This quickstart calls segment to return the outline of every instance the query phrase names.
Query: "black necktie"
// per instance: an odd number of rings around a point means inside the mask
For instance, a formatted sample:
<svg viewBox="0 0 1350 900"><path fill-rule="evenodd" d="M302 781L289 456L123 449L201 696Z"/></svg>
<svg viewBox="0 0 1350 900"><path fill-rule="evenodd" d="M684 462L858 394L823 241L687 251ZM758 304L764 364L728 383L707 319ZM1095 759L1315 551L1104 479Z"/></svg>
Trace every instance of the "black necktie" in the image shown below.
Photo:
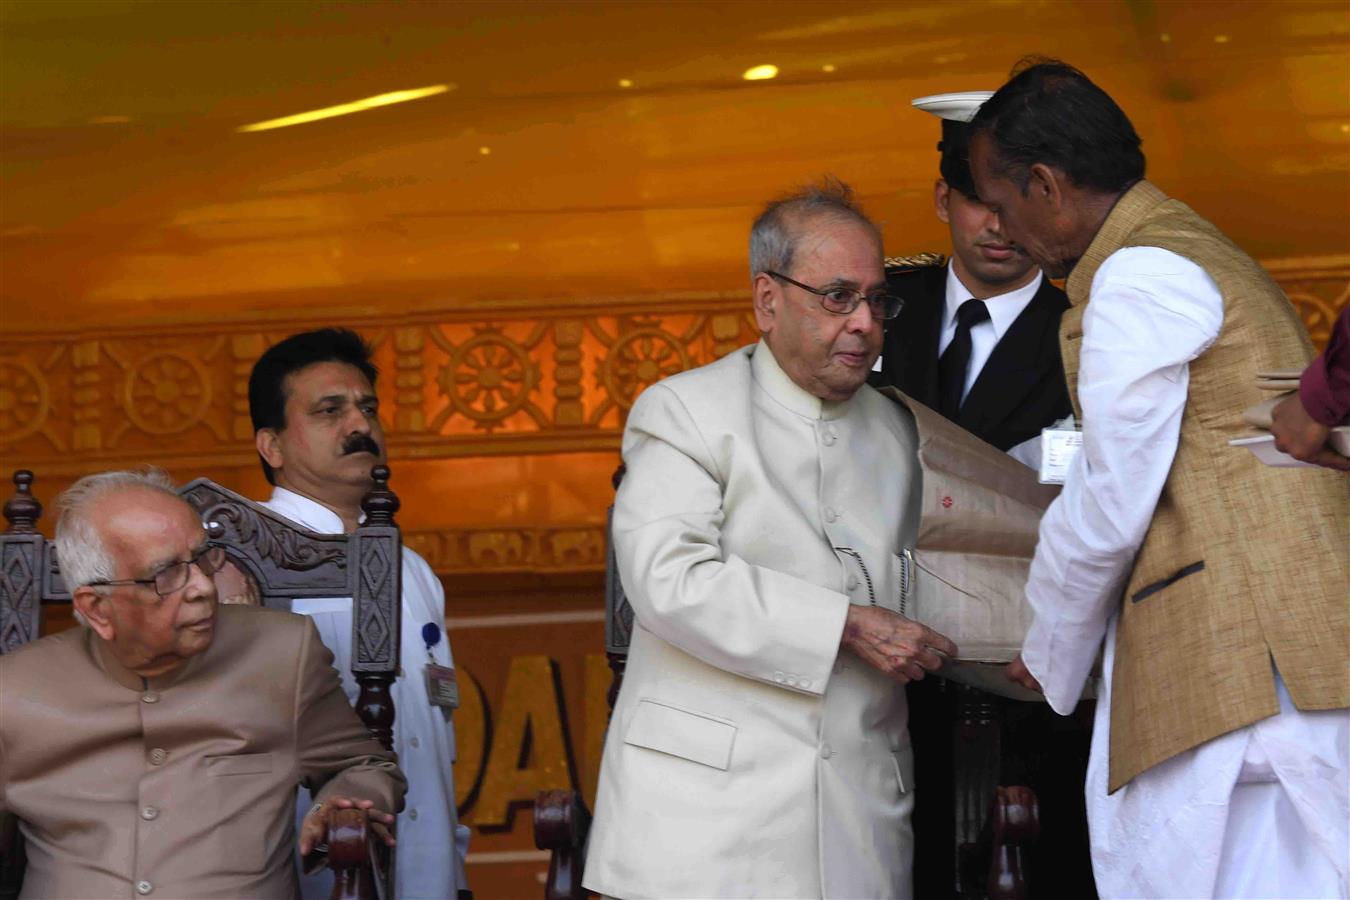
<svg viewBox="0 0 1350 900"><path fill-rule="evenodd" d="M954 337L939 360L939 413L954 421L959 413L972 349L971 330L974 326L991 318L984 302L977 299L969 299L961 304L957 312L957 327Z"/></svg>

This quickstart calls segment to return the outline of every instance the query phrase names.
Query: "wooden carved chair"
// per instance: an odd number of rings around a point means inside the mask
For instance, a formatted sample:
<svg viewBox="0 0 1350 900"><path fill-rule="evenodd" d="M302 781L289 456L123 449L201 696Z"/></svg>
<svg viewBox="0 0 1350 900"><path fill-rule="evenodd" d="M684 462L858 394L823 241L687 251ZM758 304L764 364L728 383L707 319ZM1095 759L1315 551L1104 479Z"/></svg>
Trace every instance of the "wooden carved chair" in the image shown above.
<svg viewBox="0 0 1350 900"><path fill-rule="evenodd" d="M1039 834L1039 813L1035 793L1023 786L1000 787L999 710L992 697L972 688L962 690L954 719L948 726L955 776L952 781L954 874L950 894L965 900L1026 900L1029 894L1025 869L1026 853ZM586 845L591 815L580 793L567 790L541 791L536 800L533 821L536 847L550 852L550 864L544 892L545 900L582 900L588 895L582 886ZM607 697L611 711L621 686L635 617L620 582L613 545L611 507L606 577L605 642L613 679ZM624 475L622 464L612 479L616 491Z"/></svg>
<svg viewBox="0 0 1350 900"><path fill-rule="evenodd" d="M178 491L201 516L212 544L225 548L231 561L254 582L262 605L289 610L292 598L353 596L352 671L360 689L355 709L370 732L385 748L392 749L394 710L391 688L399 663L401 624L401 537L393 518L400 501L387 485L390 470L380 465L372 470L374 486L361 503L367 517L353 534L319 534L304 528L207 479L196 479ZM70 594L62 580L54 543L36 530L43 509L32 493L33 473L21 469L13 475L16 491L2 509L9 526L0 536L0 655L39 637L42 605L70 602ZM339 812L329 829L328 863L335 873L334 900L376 896L376 881L389 889L382 893L391 896L393 868L382 843L366 832L363 814L355 810ZM23 852L17 831L10 822L10 834L0 833L0 899L17 896L22 877Z"/></svg>

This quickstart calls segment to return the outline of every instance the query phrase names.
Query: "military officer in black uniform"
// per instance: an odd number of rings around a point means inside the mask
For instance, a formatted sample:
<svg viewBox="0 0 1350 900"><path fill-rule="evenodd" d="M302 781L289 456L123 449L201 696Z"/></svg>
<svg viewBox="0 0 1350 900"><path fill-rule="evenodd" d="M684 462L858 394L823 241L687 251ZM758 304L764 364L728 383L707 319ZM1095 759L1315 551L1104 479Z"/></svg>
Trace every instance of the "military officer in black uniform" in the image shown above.
<svg viewBox="0 0 1350 900"><path fill-rule="evenodd" d="M1003 237L997 217L978 200L969 171L967 124L991 91L922 97L913 104L942 118L940 173L934 195L938 218L949 226L953 253L949 261L934 254L887 260L888 285L906 302L899 316L888 322L875 385L893 385L1004 452L1026 443L1013 454L1025 462L1039 458L1040 430L1072 413L1059 350L1058 328L1069 301L1016 246ZM1032 786L1039 800L1041 836L1027 863L1031 898L1094 898L1083 793L1091 716L1062 718L1044 705L1007 701L937 679L926 679L908 686L916 781L914 883L916 898L953 898L957 879L957 845L974 836L957 839L955 744L956 724L971 710L987 710L993 702L1001 724L1000 783ZM983 892L988 850L971 845L961 848L961 895Z"/></svg>
<svg viewBox="0 0 1350 900"><path fill-rule="evenodd" d="M947 265L913 265L901 260L887 261L890 289L906 300L899 317L888 322L877 383L893 385L1003 451L1040 436L1041 429L1071 412L1059 351L1058 324L1068 302L1064 293L1049 282L1029 258L1002 235L998 220L977 198L967 162L968 123L989 91L921 98L913 103L942 117L940 176L935 185L936 216L949 226L953 253Z"/></svg>

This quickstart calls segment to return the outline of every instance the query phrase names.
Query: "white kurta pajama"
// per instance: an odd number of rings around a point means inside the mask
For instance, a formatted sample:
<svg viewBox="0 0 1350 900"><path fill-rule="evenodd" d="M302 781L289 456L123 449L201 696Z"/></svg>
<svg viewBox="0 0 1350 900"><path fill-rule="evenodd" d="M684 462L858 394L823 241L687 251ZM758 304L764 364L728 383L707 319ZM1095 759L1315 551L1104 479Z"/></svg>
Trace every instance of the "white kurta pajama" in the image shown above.
<svg viewBox="0 0 1350 900"><path fill-rule="evenodd" d="M1111 678L1120 594L1150 522L1176 452L1188 383L1188 364L1214 343L1223 320L1223 302L1211 278L1195 263L1156 247L1117 250L1096 272L1084 318L1078 393L1084 419L1083 450L1071 467L1063 491L1045 514L1026 592L1036 613L1022 656L1057 712L1072 713L1105 635L1104 668L1086 784L1094 873L1102 897L1346 897L1350 870L1350 713L1344 710L1300 712L1277 681L1281 713L1193 748L1143 772L1111 796L1107 794Z"/></svg>
<svg viewBox="0 0 1350 900"><path fill-rule="evenodd" d="M423 625L434 622L443 635L430 652L439 666L454 666L447 635L444 630L444 590L427 562L405 545L402 550L402 582L401 673L391 688L395 708L394 749L409 785L404 809L397 820L396 897L406 900L442 900L453 897L465 885L464 862L469 836L468 828L457 823L452 767L455 756L454 728L449 714L429 703L424 676L427 653L422 634ZM351 672L352 598L294 599L292 611L312 617L326 646L331 650L349 700L356 702L359 688ZM265 507L320 534L343 532L340 516L314 501L278 486ZM300 879L305 900L326 900L332 888L332 874L327 870ZM300 790L296 816L301 819L312 804L306 790Z"/></svg>
<svg viewBox="0 0 1350 900"><path fill-rule="evenodd" d="M849 602L898 608L900 551L914 542L920 482L910 415L866 385L846 403L822 402L793 383L762 343L666 380L642 393L628 418L623 450L628 469L616 500L613 531L620 575L636 615L625 677L607 732L585 874L586 888L615 897L904 897L910 894L912 770L904 688L838 648Z"/></svg>

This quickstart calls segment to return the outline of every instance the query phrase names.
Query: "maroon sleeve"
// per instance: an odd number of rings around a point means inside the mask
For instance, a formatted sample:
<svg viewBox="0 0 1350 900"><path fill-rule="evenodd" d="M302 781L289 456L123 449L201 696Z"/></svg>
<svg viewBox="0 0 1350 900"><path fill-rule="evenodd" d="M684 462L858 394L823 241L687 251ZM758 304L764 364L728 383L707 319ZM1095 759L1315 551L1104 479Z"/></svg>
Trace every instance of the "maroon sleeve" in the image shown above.
<svg viewBox="0 0 1350 900"><path fill-rule="evenodd" d="M1321 424L1333 427L1345 422L1350 415L1350 307L1345 307L1337 318L1327 347L1304 372L1300 379L1299 394L1301 402L1310 417Z"/></svg>

